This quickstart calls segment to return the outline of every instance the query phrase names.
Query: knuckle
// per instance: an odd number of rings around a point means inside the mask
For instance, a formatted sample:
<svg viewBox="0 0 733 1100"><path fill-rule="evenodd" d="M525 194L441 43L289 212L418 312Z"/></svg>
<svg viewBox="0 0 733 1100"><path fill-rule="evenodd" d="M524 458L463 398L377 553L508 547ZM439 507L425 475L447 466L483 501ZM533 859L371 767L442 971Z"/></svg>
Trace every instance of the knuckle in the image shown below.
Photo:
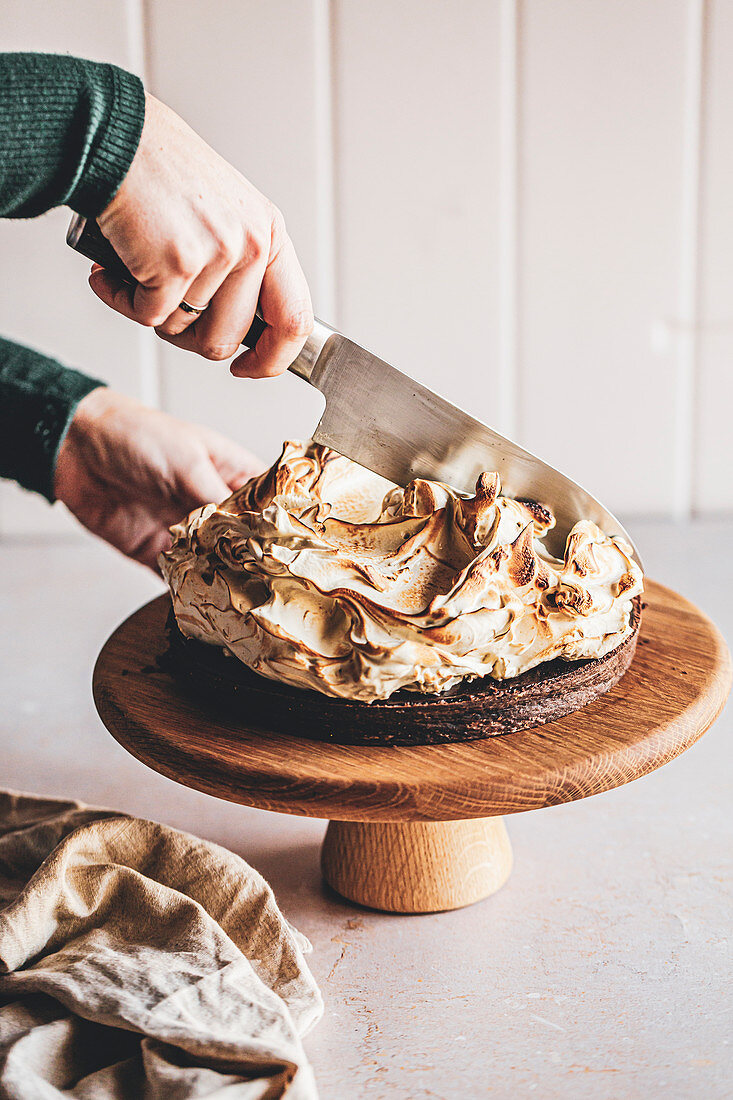
<svg viewBox="0 0 733 1100"><path fill-rule="evenodd" d="M143 326L156 328L164 325L169 315L169 311L165 308L157 307L151 305L143 305L134 310L139 321Z"/></svg>
<svg viewBox="0 0 733 1100"><path fill-rule="evenodd" d="M287 367L284 363L273 362L269 360L265 362L254 360L247 363L246 377L255 378L271 378L276 377L282 374L286 371Z"/></svg>
<svg viewBox="0 0 733 1100"><path fill-rule="evenodd" d="M153 281L155 277L155 273L149 265L145 265L141 262L134 261L128 264L128 269L137 283L145 285Z"/></svg>
<svg viewBox="0 0 733 1100"><path fill-rule="evenodd" d="M233 355L238 349L238 345L229 343L223 344L205 340L201 346L201 354L206 358L213 361L221 361L226 359Z"/></svg>
<svg viewBox="0 0 733 1100"><path fill-rule="evenodd" d="M233 266L239 259L240 250L230 234L222 233L217 235L215 242L215 258L218 263L229 268Z"/></svg>
<svg viewBox="0 0 733 1100"><path fill-rule="evenodd" d="M272 206L270 213L271 239L274 249L278 249L287 237L287 231L284 217L281 211L276 206Z"/></svg>
<svg viewBox="0 0 733 1100"><path fill-rule="evenodd" d="M200 259L193 250L180 243L174 243L169 248L166 259L167 276L177 279L192 280L198 273L201 266Z"/></svg>
<svg viewBox="0 0 733 1100"><path fill-rule="evenodd" d="M157 338L163 341L174 344L179 347L189 350L195 350L195 348L190 348L186 339L186 331L176 334L169 334L159 327L154 330Z"/></svg>
<svg viewBox="0 0 733 1100"><path fill-rule="evenodd" d="M175 336L181 334L188 327L185 322L178 322L167 319L163 323L155 326L157 335Z"/></svg>
<svg viewBox="0 0 733 1100"><path fill-rule="evenodd" d="M284 373L288 369L284 364L269 364L263 368L259 376L263 378L272 378L277 377Z"/></svg>
<svg viewBox="0 0 733 1100"><path fill-rule="evenodd" d="M289 339L305 339L312 332L314 321L313 309L308 305L300 305L288 311L283 319L281 330L284 336Z"/></svg>
<svg viewBox="0 0 733 1100"><path fill-rule="evenodd" d="M246 260L250 263L256 263L266 259L269 254L269 247L270 243L265 233L254 227L248 229L245 251Z"/></svg>

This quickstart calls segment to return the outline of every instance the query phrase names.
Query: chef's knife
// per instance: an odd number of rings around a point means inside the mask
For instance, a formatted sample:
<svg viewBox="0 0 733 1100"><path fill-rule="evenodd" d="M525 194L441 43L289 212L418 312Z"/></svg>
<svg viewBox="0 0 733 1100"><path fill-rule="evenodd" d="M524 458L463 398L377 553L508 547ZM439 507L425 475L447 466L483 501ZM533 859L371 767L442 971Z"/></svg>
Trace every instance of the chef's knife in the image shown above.
<svg viewBox="0 0 733 1100"><path fill-rule="evenodd" d="M631 538L616 518L597 500L569 478L317 319L311 334L289 370L320 390L326 398L325 410L313 434L314 440L335 450L390 481L403 486L416 477L443 482L460 491L471 494L481 471L498 471L505 495L539 501L552 509L557 525L544 539L551 552L562 558L567 535L577 520L590 519L608 534L622 537L632 545L636 559L642 564ZM75 249L129 282L135 281L94 221L74 216L66 240ZM253 348L267 325L257 316L242 344Z"/></svg>

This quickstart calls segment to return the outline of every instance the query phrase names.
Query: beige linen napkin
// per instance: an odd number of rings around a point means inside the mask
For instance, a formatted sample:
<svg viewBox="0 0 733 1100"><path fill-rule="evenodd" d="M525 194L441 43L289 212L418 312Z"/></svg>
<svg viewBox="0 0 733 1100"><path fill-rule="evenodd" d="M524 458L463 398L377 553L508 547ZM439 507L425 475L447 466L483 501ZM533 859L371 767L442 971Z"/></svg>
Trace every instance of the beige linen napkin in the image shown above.
<svg viewBox="0 0 733 1100"><path fill-rule="evenodd" d="M0 1096L5 1100L53 1100L59 1096L91 1100L185 1100L196 1097L254 1100L313 1100L317 1091L300 1039L322 1014L322 999L303 956L311 945L285 921L265 880L239 857L213 844L156 823L80 804L0 792Z"/></svg>

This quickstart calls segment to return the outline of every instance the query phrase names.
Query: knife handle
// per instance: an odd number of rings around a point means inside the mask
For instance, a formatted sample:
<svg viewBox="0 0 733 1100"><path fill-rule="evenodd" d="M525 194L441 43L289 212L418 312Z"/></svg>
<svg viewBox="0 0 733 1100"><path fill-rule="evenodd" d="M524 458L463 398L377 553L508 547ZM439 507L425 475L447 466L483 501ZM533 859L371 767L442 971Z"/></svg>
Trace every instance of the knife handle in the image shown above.
<svg viewBox="0 0 733 1100"><path fill-rule="evenodd" d="M66 241L71 247L126 283L132 285L136 284L135 278L117 254L109 241L102 233L96 221L75 214L67 232ZM254 348L267 325L258 312L241 344L249 349Z"/></svg>

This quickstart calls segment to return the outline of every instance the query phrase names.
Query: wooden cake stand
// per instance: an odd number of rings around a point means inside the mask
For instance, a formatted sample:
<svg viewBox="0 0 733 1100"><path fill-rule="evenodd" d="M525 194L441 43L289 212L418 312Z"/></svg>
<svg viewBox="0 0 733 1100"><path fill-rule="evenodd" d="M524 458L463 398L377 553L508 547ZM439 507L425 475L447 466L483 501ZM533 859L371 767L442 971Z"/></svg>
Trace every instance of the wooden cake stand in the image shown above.
<svg viewBox="0 0 733 1100"><path fill-rule="evenodd" d="M189 697L159 662L167 646L165 624L169 603L167 594L143 606L116 630L101 651L94 673L94 699L103 721L114 737L139 760L175 781L225 799L274 811L330 819L322 851L322 870L327 883L348 899L381 910L416 913L459 908L498 891L511 872L512 854L502 815L531 810L600 793L647 774L683 752L705 732L720 713L731 686L731 664L727 646L714 624L691 603L669 589L648 581L637 655L625 676L611 691L570 715L534 729L458 744L402 747L346 745L303 739L297 733L277 735L249 728Z"/></svg>

